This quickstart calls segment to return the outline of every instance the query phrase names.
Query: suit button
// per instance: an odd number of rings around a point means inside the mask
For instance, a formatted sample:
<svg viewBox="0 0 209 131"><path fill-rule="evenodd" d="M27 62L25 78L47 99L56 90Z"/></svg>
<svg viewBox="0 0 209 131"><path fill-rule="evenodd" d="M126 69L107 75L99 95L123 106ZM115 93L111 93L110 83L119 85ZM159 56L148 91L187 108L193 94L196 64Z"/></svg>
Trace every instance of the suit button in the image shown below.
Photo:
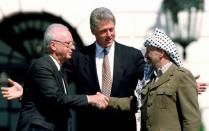
<svg viewBox="0 0 209 131"><path fill-rule="evenodd" d="M154 94L150 92L149 95L150 96L152 96Z"/></svg>
<svg viewBox="0 0 209 131"><path fill-rule="evenodd" d="M152 103L148 103L148 107L152 106Z"/></svg>

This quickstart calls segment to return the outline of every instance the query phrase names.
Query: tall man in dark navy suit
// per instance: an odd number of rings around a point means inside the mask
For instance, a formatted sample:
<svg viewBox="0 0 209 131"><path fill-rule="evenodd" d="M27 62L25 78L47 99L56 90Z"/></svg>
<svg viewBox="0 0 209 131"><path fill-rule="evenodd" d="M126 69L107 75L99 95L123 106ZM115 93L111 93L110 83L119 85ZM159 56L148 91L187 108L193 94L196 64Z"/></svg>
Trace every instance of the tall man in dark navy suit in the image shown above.
<svg viewBox="0 0 209 131"><path fill-rule="evenodd" d="M77 85L78 93L81 94L85 93L89 95L95 94L97 92L102 92L104 87L102 87L102 64L104 55L103 50L106 49L108 53L110 68L112 85L111 89L110 98L110 106L115 97L120 98L129 97L134 95L134 91L138 80L143 78L144 64L144 58L140 50L135 49L121 44L115 41L115 18L111 11L107 8L101 7L102 8L97 8L91 13L90 20L90 26L92 34L95 36L96 40L94 43L80 50L77 49L74 54L72 61L73 70L75 74L75 80ZM99 110L93 107L92 107L87 110L79 110L78 115L77 129L80 131L136 131L136 122L134 112L129 111L111 110L111 107L104 110ZM69 68L69 64L65 67Z"/></svg>

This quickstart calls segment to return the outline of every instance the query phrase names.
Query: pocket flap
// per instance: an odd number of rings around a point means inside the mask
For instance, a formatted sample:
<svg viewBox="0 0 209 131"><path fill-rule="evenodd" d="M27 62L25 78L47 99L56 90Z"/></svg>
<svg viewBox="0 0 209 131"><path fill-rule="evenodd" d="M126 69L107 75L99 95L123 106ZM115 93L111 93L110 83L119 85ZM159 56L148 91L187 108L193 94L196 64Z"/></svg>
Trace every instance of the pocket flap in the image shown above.
<svg viewBox="0 0 209 131"><path fill-rule="evenodd" d="M168 90L158 90L157 93L157 95L167 95L171 96L172 95L172 91Z"/></svg>

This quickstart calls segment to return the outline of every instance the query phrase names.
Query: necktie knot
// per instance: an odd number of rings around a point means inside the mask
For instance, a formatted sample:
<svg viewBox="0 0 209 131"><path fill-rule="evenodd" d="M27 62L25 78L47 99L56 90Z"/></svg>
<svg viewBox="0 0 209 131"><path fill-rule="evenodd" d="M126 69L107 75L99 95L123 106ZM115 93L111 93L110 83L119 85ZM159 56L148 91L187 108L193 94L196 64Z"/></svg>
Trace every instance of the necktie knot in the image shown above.
<svg viewBox="0 0 209 131"><path fill-rule="evenodd" d="M61 69L58 71L61 76L62 76L62 72Z"/></svg>
<svg viewBox="0 0 209 131"><path fill-rule="evenodd" d="M155 70L154 73L156 77L160 77L163 73L161 69L157 69L159 70Z"/></svg>
<svg viewBox="0 0 209 131"><path fill-rule="evenodd" d="M104 55L107 55L108 53L107 49L103 49Z"/></svg>

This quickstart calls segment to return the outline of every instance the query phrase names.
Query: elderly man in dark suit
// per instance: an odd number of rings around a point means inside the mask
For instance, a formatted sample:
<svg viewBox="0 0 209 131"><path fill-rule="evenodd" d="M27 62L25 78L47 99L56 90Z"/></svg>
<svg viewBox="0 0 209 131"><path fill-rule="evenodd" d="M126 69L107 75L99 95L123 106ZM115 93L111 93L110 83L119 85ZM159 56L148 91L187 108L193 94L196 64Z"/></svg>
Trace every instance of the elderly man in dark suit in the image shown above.
<svg viewBox="0 0 209 131"><path fill-rule="evenodd" d="M22 108L20 114L17 130L22 131L67 131L70 126L69 122L71 117L70 115L69 109L74 108L87 107L89 103L98 106L96 107L103 108L107 106L108 98L100 93L89 95L68 95L66 88L67 88L66 81L61 73L60 74L62 64L67 60L70 59L74 49L73 39L71 34L67 27L63 25L59 24L51 24L47 29L44 37L46 42L47 46L48 55L42 57L35 61L31 66L29 71L23 88L24 90L22 101Z"/></svg>

